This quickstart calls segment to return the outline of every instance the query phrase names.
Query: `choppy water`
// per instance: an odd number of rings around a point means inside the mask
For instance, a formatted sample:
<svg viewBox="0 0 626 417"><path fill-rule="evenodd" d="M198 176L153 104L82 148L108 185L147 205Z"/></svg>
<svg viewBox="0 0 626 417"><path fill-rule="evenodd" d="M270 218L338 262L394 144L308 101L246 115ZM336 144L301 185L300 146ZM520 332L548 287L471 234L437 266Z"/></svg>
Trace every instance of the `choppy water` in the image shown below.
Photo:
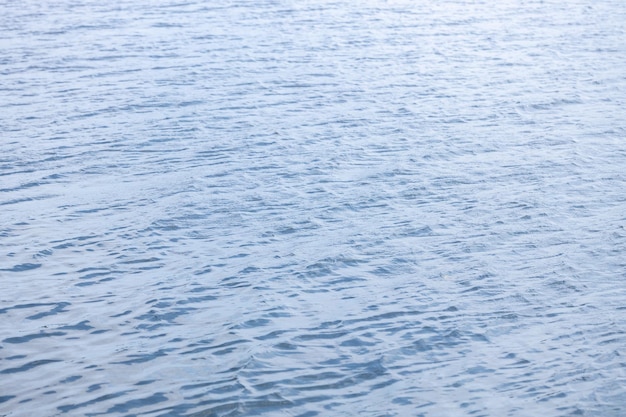
<svg viewBox="0 0 626 417"><path fill-rule="evenodd" d="M4 1L0 10L0 416L67 415L234 416L624 416L626 408L626 3L616 0L466 2L309 0L297 1Z"/></svg>

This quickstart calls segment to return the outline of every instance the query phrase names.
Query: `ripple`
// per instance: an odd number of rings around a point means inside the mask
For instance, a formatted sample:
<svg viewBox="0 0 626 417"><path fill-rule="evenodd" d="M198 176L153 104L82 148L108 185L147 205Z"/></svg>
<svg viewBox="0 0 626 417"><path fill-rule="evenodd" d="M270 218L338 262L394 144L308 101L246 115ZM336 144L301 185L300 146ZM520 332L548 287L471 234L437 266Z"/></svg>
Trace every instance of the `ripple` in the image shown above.
<svg viewBox="0 0 626 417"><path fill-rule="evenodd" d="M10 374L20 372L30 371L34 368L45 365L50 363L61 362L61 360L56 360L48 359L46 360L39 360L30 362L23 365L17 368L7 368L0 370L0 374ZM22 343L20 342L8 342L11 343Z"/></svg>
<svg viewBox="0 0 626 417"><path fill-rule="evenodd" d="M344 415L619 416L623 409L624 279L624 79L615 70L623 67L625 6L615 0L579 1L566 6L556 1L490 4L458 1L351 4L346 1L267 1L237 4L161 1L114 5L87 3L7 4L0 19L6 33L2 58L0 173L0 277L4 285L0 298L0 414L49 415Z"/></svg>

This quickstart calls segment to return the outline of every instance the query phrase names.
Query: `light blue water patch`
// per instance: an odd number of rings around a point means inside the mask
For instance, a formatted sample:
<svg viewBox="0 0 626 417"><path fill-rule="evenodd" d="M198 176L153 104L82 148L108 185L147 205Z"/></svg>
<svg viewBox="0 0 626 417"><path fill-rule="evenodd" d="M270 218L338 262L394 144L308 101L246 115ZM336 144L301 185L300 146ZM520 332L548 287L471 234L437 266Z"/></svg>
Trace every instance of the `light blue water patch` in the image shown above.
<svg viewBox="0 0 626 417"><path fill-rule="evenodd" d="M625 4L612 0L504 2L348 1L172 2L173 1L4 3L0 16L0 319L0 415L302 416L623 416L626 405L624 350L626 343L626 180L626 83Z"/></svg>

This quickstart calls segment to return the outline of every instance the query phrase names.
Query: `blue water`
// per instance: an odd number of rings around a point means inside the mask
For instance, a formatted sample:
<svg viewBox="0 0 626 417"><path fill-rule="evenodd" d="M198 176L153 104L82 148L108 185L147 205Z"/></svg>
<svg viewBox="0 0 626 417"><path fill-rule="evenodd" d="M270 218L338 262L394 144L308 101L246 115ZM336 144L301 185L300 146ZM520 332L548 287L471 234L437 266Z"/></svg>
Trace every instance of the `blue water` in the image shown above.
<svg viewBox="0 0 626 417"><path fill-rule="evenodd" d="M0 416L493 416L625 416L626 400L626 2L616 0L522 1L303 0L180 2L170 0L17 2L0 0Z"/></svg>

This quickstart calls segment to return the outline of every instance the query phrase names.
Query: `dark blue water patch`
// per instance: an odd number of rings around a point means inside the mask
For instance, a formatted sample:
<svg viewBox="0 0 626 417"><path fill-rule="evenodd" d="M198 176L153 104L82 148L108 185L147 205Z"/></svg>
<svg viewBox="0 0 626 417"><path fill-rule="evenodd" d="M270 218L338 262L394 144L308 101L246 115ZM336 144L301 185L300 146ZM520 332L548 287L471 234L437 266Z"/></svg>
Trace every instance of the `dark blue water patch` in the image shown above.
<svg viewBox="0 0 626 417"><path fill-rule="evenodd" d="M43 182L29 182L16 187L10 188L4 188L0 189L0 192L10 192L19 191L30 188L39 186L45 183Z"/></svg>
<svg viewBox="0 0 626 417"><path fill-rule="evenodd" d="M75 284L73 284L77 287L87 287L103 283L109 281L114 280L114 278L110 277L109 278L105 278L100 280L83 282L79 282Z"/></svg>
<svg viewBox="0 0 626 417"><path fill-rule="evenodd" d="M180 300L175 303L178 305L192 304L196 304L198 303L202 304L208 301L218 300L218 296L208 295L203 295L205 296L189 297L184 300Z"/></svg>
<svg viewBox="0 0 626 417"><path fill-rule="evenodd" d="M81 408L91 406L95 404L117 398L127 394L132 391L126 390L122 390L124 391L119 391L101 396L97 398L79 403L72 404L59 406L56 408L60 411L64 413L70 412Z"/></svg>
<svg viewBox="0 0 626 417"><path fill-rule="evenodd" d="M158 382L158 380L150 379L152 380L146 380L138 381L135 385L139 386L148 385Z"/></svg>
<svg viewBox="0 0 626 417"><path fill-rule="evenodd" d="M186 347L189 349L180 353L184 355L189 354L195 354L201 352L208 351L212 351L211 353L218 356L227 352L237 349L239 345L243 344L247 344L251 341L247 340L242 339L238 340L235 340L218 344L213 344L213 340L207 340L203 341L195 342Z"/></svg>
<svg viewBox="0 0 626 417"><path fill-rule="evenodd" d="M56 197L56 195L47 194L45 195L41 195L33 197L28 197L12 199L13 200L4 201L0 202L0 206L16 205L17 204L35 201L39 201Z"/></svg>
<svg viewBox="0 0 626 417"><path fill-rule="evenodd" d="M26 304L19 304L11 307L7 307L2 309L0 309L0 314L4 314L13 309L30 309L39 307L58 306L58 304L56 303L30 303Z"/></svg>
<svg viewBox="0 0 626 417"><path fill-rule="evenodd" d="M193 384L186 384L181 386L181 390L195 390L200 388L217 387L219 388L212 388L213 392L221 391L222 392L229 392L241 388L241 386L238 382L236 377L227 377L226 379L222 378L215 380ZM233 390L232 387L237 387Z"/></svg>
<svg viewBox="0 0 626 417"><path fill-rule="evenodd" d="M213 416L242 415L248 415L253 416L270 414L283 411L294 405L293 401L291 401L278 394L274 394L261 395L253 399L243 399L238 396L233 396L227 397L221 400L206 400L195 403L192 408L200 409L202 410L191 413L185 411L193 406L190 405L186 406L180 406L172 409L173 415L185 415L190 417Z"/></svg>
<svg viewBox="0 0 626 417"><path fill-rule="evenodd" d="M96 391L100 389L105 385L103 384L93 384L88 387L87 388L86 392L91 392Z"/></svg>
<svg viewBox="0 0 626 417"><path fill-rule="evenodd" d="M241 278L237 275L233 276L227 277L223 279L219 283L221 287L236 288L244 288L252 286L252 284L246 280Z"/></svg>
<svg viewBox="0 0 626 417"><path fill-rule="evenodd" d="M66 308L71 305L70 303L66 302L61 302L55 305L55 307L49 311L40 313L27 317L27 319L33 320L37 320L47 316L55 315L63 312L67 311Z"/></svg>
<svg viewBox="0 0 626 417"><path fill-rule="evenodd" d="M126 311L116 314L110 316L111 318L115 318L124 316L129 314L132 313L132 310L126 310Z"/></svg>
<svg viewBox="0 0 626 417"><path fill-rule="evenodd" d="M82 274L86 272L90 272L88 273L80 276L79 279L88 280L99 277L104 276L110 275L111 273L112 272L108 269L104 268L89 268L78 271L76 271L80 274Z"/></svg>
<svg viewBox="0 0 626 417"><path fill-rule="evenodd" d="M45 359L43 360L38 360L27 363L19 367L0 370L0 374L10 374L14 373L30 371L34 368L52 363L62 362L62 360Z"/></svg>
<svg viewBox="0 0 626 417"><path fill-rule="evenodd" d="M140 398L132 399L120 404L117 404L107 410L107 413L127 413L131 410L135 408L143 407L156 404L167 401L167 397L162 393L158 392L146 397Z"/></svg>
<svg viewBox="0 0 626 417"><path fill-rule="evenodd" d="M377 343L374 341L368 341L362 338L358 337L354 337L352 338L344 341L340 343L340 346L351 347L355 348L358 347L368 347L375 346Z"/></svg>
<svg viewBox="0 0 626 417"><path fill-rule="evenodd" d="M5 359L7 360L11 360L22 359L27 357L27 355L13 355L15 356L6 357Z"/></svg>
<svg viewBox="0 0 626 417"><path fill-rule="evenodd" d="M321 332L318 330L317 332L313 332L310 334L304 334L299 336L294 340L299 341L323 340L342 338L348 334L348 330L335 331L325 332Z"/></svg>
<svg viewBox="0 0 626 417"><path fill-rule="evenodd" d="M3 342L7 343L16 344L26 343L32 340L43 338L46 338L59 336L63 336L67 334L66 332L42 332L19 337L10 337L3 340Z"/></svg>
<svg viewBox="0 0 626 417"><path fill-rule="evenodd" d="M70 330L87 331L93 329L94 329L94 327L89 325L89 320L85 320L73 325L66 325L58 327L59 330Z"/></svg>
<svg viewBox="0 0 626 417"><path fill-rule="evenodd" d="M168 355L168 352L174 350L167 348L165 349L160 349L154 353L138 354L131 354L126 356L131 359L123 361L117 361L111 363L117 364L130 365L149 362L155 360L160 357Z"/></svg>
<svg viewBox="0 0 626 417"><path fill-rule="evenodd" d="M212 266L206 266L195 272L194 271L194 275L203 275L212 272L213 270Z"/></svg>
<svg viewBox="0 0 626 417"><path fill-rule="evenodd" d="M23 272L28 271L39 268L43 265L42 264L34 263L22 263L24 264L19 264L15 265L11 268L1 268L0 271L11 272Z"/></svg>
<svg viewBox="0 0 626 417"><path fill-rule="evenodd" d="M252 319L247 321L243 323L232 327L232 329L253 328L257 328L270 325L272 322L271 320L263 318L260 318L256 319Z"/></svg>
<svg viewBox="0 0 626 417"><path fill-rule="evenodd" d="M70 383L78 380L84 377L80 375L72 375L60 381L60 383Z"/></svg>
<svg viewBox="0 0 626 417"><path fill-rule="evenodd" d="M137 325L137 329L144 329L152 331L164 326L176 325L176 320L181 316L187 315L196 309L191 307L183 308L173 308L173 311L168 310L172 303L158 303L153 307L162 309L162 311L152 309L143 315L136 317L136 320L151 322L157 324L141 324Z"/></svg>
<svg viewBox="0 0 626 417"><path fill-rule="evenodd" d="M286 333L290 333L292 331L288 330L276 330L268 333L264 335L258 336L257 335L256 339L261 340L269 340L278 338L284 334Z"/></svg>
<svg viewBox="0 0 626 417"><path fill-rule="evenodd" d="M50 256L54 254L53 250L49 249L45 249L40 251L35 255L34 254L34 258L45 258Z"/></svg>

